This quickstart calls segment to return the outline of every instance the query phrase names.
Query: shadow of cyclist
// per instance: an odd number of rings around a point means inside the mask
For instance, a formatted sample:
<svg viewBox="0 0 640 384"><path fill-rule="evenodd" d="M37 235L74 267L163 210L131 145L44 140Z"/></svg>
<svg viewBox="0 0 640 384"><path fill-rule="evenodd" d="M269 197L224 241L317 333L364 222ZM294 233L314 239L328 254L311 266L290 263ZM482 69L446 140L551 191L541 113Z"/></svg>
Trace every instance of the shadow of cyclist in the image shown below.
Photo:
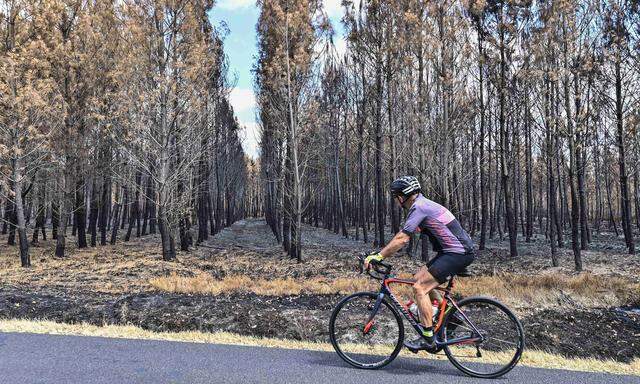
<svg viewBox="0 0 640 384"><path fill-rule="evenodd" d="M352 367L343 361L336 355L324 352L311 352L306 355L310 357L307 363L321 366L351 369L355 370L364 374L369 373L373 375L378 375L383 372L387 374L400 375L419 376L426 373L437 374L448 376L468 377L452 367L445 361L440 361L429 359L399 358L387 366L379 370L362 370Z"/></svg>

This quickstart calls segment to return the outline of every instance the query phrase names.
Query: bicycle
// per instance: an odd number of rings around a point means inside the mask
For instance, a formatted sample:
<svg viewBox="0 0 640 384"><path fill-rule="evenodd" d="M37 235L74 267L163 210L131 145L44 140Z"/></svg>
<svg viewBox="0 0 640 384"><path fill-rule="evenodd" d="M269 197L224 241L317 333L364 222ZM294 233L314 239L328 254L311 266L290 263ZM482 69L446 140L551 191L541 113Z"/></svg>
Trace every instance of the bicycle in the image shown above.
<svg viewBox="0 0 640 384"><path fill-rule="evenodd" d="M454 275L445 287L436 287L443 294L434 323L437 350L433 354L443 350L451 363L467 375L480 378L498 378L514 368L520 359L525 346L525 338L522 326L517 318L505 305L492 298L479 296L466 298L456 302L452 295L455 279ZM368 276L382 281L379 292L358 292L344 298L337 304L330 318L329 331L332 345L341 358L354 367L365 369L378 369L392 362L401 351L405 335L403 317L420 336L423 328L417 317L413 315L406 304L401 303L392 291L390 285L394 284L413 285L415 280L397 278L391 275L392 265L374 260L367 271ZM471 276L467 270L457 274L458 278ZM359 258L360 273L363 272L364 256ZM486 361L479 361L484 357Z"/></svg>

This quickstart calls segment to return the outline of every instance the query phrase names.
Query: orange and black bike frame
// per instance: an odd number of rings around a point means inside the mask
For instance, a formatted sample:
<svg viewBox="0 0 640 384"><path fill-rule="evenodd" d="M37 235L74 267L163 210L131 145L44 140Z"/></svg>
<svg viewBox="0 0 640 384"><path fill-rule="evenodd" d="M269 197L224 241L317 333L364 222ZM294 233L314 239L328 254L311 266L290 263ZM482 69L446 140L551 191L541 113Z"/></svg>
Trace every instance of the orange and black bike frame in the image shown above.
<svg viewBox="0 0 640 384"><path fill-rule="evenodd" d="M363 329L363 333L368 333L375 321L375 317L385 296L389 298L396 310L408 321L418 334L422 334L423 328L411 313L405 304L402 303L393 293L390 287L391 284L415 285L416 281L412 279L402 279L390 276L387 271L382 278L378 277L382 282L375 305ZM454 307L460 315L474 331L477 336L472 336L462 337L444 341L436 339L436 345L441 346L459 344L475 343L484 340L481 333L468 318L453 299L451 294L454 286L454 279L453 276L445 287L436 287L435 289L443 293L443 298L439 304L438 318L436 324L434 324L434 334L438 335L440 331L447 313ZM376 268L376 272L380 272Z"/></svg>

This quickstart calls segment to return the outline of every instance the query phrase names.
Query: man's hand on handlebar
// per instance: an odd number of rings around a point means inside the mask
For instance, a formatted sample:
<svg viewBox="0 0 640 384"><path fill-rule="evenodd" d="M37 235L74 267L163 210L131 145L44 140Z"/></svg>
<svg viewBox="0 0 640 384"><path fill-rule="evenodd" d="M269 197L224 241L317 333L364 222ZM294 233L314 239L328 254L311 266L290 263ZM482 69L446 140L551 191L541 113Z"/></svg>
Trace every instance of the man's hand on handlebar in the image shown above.
<svg viewBox="0 0 640 384"><path fill-rule="evenodd" d="M373 261L378 262L378 263L383 261L384 257L379 253L375 253L367 256L364 261L364 266L365 270L369 270L371 262Z"/></svg>
<svg viewBox="0 0 640 384"><path fill-rule="evenodd" d="M389 276L392 268L392 266L383 262L384 258L378 253L374 253L376 254L366 255L366 254L358 257L359 265L359 272L361 273L366 272L370 277L381 280Z"/></svg>

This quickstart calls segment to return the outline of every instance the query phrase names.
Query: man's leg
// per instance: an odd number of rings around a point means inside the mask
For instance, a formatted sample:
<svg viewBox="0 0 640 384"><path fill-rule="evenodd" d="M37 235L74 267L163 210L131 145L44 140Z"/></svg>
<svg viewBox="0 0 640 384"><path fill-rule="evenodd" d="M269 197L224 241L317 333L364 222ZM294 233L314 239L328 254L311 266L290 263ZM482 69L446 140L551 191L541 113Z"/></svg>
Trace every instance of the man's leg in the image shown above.
<svg viewBox="0 0 640 384"><path fill-rule="evenodd" d="M413 341L405 342L405 345L414 352L423 349L431 350L434 346L433 342L434 338L432 323L433 312L429 294L429 292L439 285L435 278L429 273L426 267L422 267L415 276L416 282L413 287L415 299L417 305L420 312L421 321L424 328L423 335L418 339Z"/></svg>
<svg viewBox="0 0 640 384"><path fill-rule="evenodd" d="M429 272L426 267L422 267L415 276L416 282L413 287L414 294L416 303L420 312L421 320L422 324L427 328L433 327L432 326L433 311L429 293L440 284L435 279Z"/></svg>

